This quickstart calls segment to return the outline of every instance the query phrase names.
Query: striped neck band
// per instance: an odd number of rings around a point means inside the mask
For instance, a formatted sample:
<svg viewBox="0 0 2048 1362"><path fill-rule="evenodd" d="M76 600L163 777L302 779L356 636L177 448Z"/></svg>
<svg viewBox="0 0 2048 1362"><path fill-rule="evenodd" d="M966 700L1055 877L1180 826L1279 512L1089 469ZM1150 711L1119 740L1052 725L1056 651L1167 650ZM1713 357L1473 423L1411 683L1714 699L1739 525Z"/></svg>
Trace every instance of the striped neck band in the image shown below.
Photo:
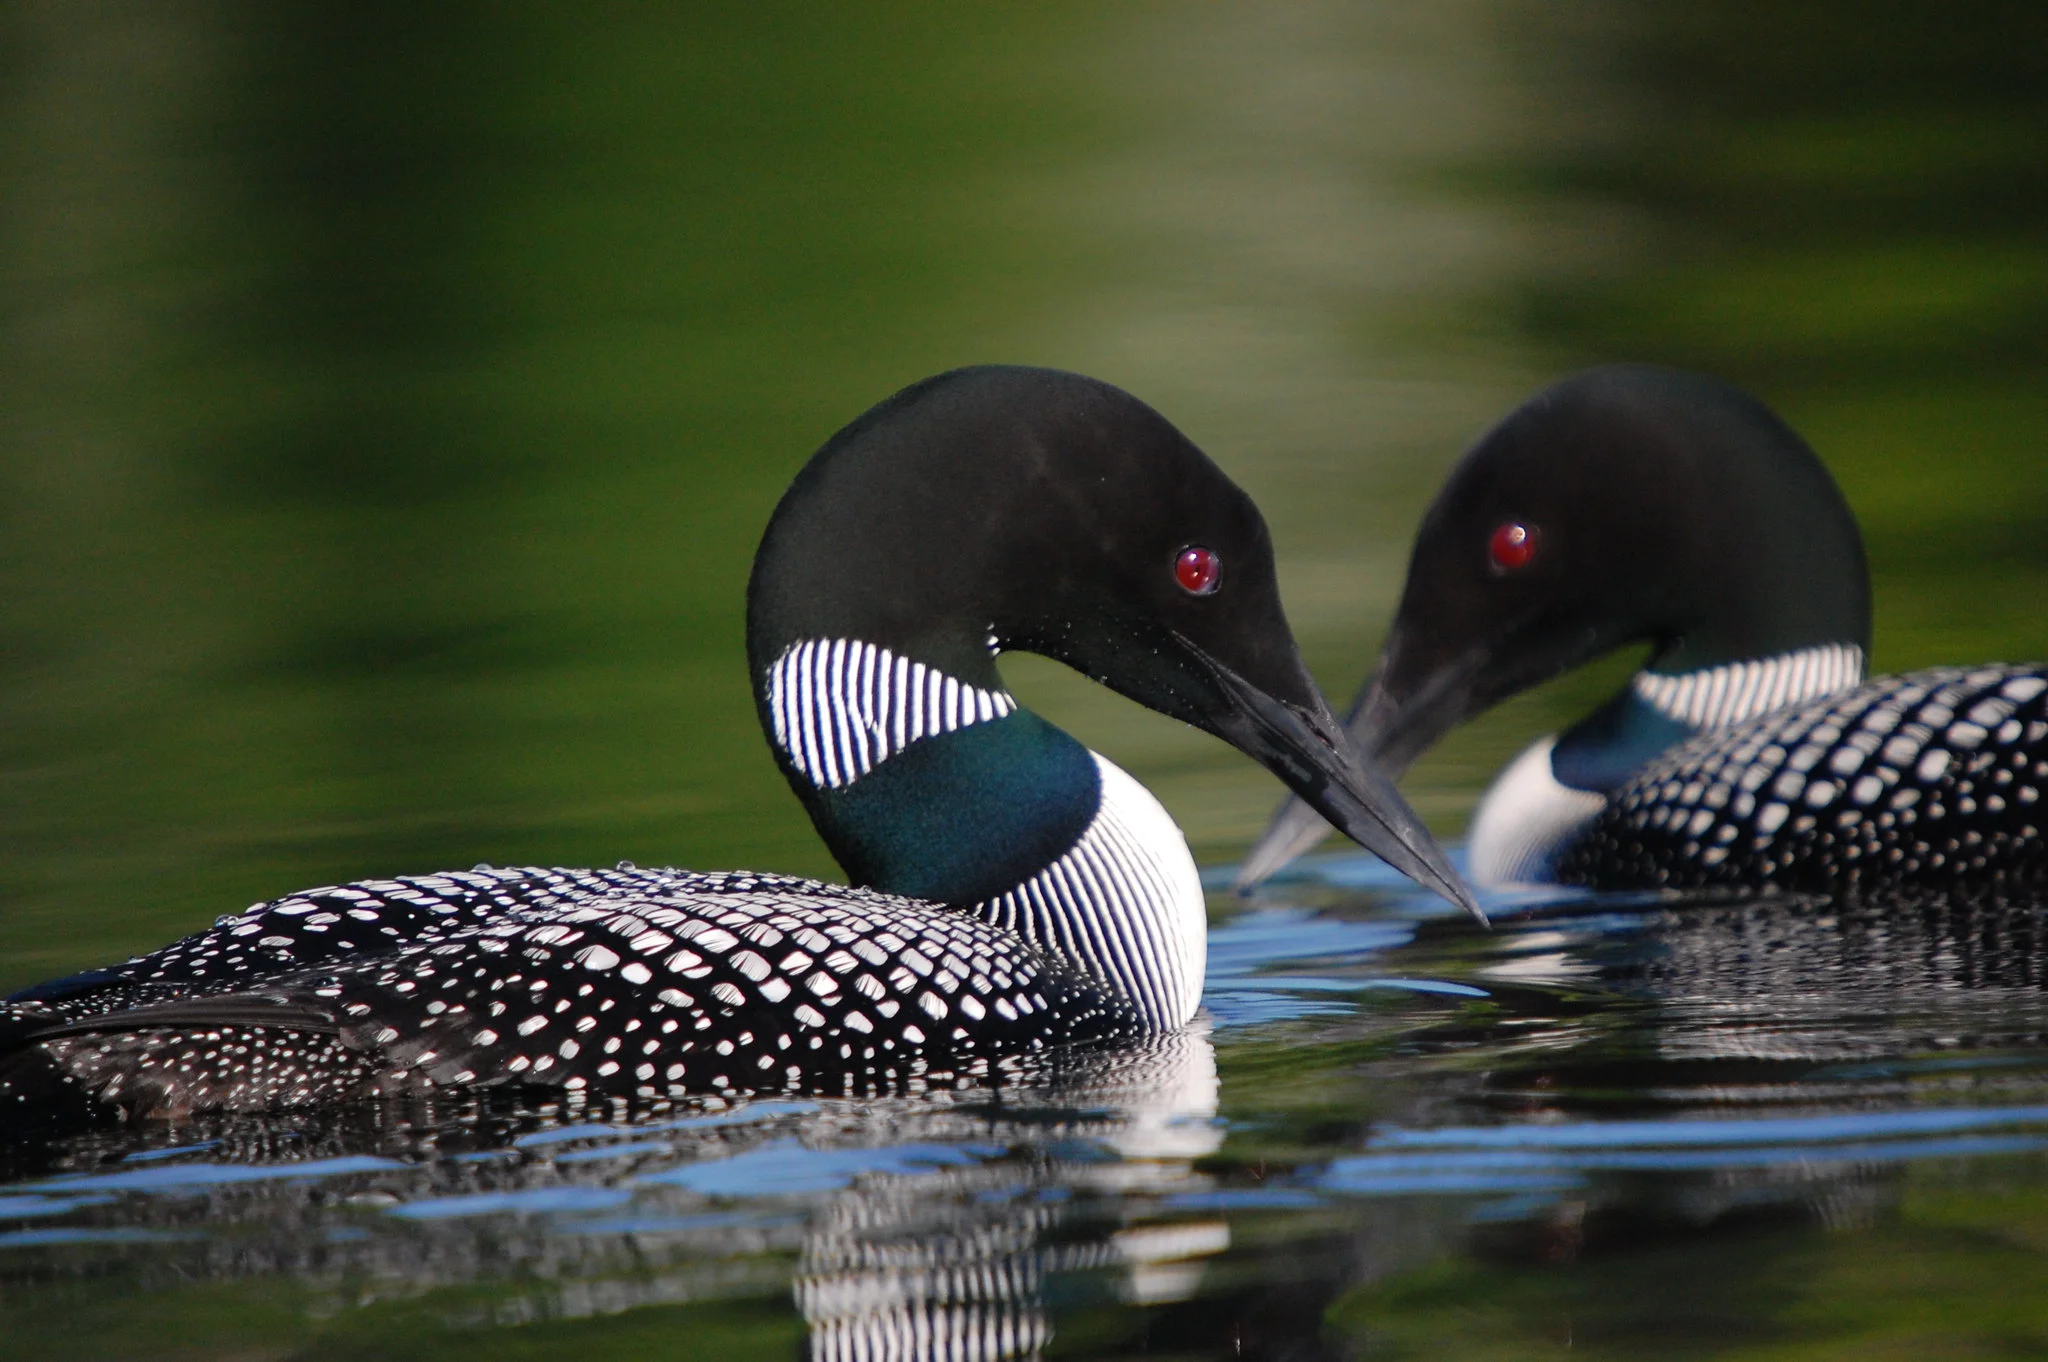
<svg viewBox="0 0 2048 1362"><path fill-rule="evenodd" d="M1831 644L1674 675L1640 671L1630 684L1637 697L1663 716L1698 730L1720 728L1791 703L1850 689L1862 681L1864 658L1860 647L1848 644Z"/></svg>
<svg viewBox="0 0 2048 1362"><path fill-rule="evenodd" d="M1206 907L1198 873L1183 835L1166 810L1138 781L1098 754L1092 753L1101 781L1100 811L1074 847L1025 883L972 909L975 915L1085 969L1129 998L1155 1030L1167 1030L1189 1021L1199 1005L1206 964Z"/></svg>
<svg viewBox="0 0 2048 1362"><path fill-rule="evenodd" d="M880 646L849 639L812 639L791 644L768 670L767 685L774 742L817 789L847 787L892 755L921 739L1009 715L1018 705L1007 692L977 688Z"/></svg>

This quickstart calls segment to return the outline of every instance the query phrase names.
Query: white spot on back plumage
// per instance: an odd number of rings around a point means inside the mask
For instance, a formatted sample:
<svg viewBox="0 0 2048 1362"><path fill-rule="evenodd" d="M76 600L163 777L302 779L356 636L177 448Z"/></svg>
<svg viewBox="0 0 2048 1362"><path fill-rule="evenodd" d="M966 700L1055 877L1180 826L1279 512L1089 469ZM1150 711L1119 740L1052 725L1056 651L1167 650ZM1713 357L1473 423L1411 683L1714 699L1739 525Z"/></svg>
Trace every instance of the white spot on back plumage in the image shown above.
<svg viewBox="0 0 2048 1362"><path fill-rule="evenodd" d="M1565 786L1556 779L1551 759L1557 741L1553 734L1526 749L1494 780L1475 811L1469 834L1471 876L1478 882L1493 884L1548 880L1554 860L1606 806L1602 795ZM1630 682L1636 696L1660 714L1701 731L1721 730L1797 703L1853 689L1863 677L1863 653L1855 644L1831 644L1674 675L1640 672ZM1783 799L1801 799L1807 785L1802 774L1827 757L1827 746L1809 742L1793 750L1779 779ZM1709 788L1704 785L1689 790L1681 785L1672 792L1673 802L1690 806ZM1692 815L1686 819L1703 833L1713 820Z"/></svg>

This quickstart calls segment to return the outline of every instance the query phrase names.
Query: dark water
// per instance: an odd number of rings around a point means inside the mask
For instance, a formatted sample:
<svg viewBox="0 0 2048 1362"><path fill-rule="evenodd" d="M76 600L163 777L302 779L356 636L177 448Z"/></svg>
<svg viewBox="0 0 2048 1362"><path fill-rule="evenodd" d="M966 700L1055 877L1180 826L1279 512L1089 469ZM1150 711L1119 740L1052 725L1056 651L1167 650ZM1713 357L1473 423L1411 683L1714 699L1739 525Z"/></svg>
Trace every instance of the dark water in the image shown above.
<svg viewBox="0 0 2048 1362"><path fill-rule="evenodd" d="M455 7L12 6L0 25L0 987L150 947L261 896L353 876L493 863L664 863L832 871L755 736L740 660L740 594L755 535L790 473L833 428L899 384L989 358L1065 365L1121 382L1181 422L1269 511L1296 630L1331 690L1350 688L1388 615L1412 521L1456 450L1535 384L1583 362L1640 357L1704 366L1754 388L1810 436L1863 518L1877 581L1877 668L2042 655L2048 553L2048 13L2024 4L1598 6L1466 1L1426 6L799 7L573 18ZM1502 930L1482 937L1358 859L1333 858L1248 905L1216 897L1207 1030L1017 1090L618 1117L455 1104L165 1130L70 1148L0 1192L0 1341L21 1357L754 1356L958 1337L1063 1356L2034 1356L2048 1350L2048 925L2041 903L1496 899ZM1236 754L1027 658L1004 664L1023 696L1159 790L1207 863L1226 864L1255 834L1278 791ZM1509 705L1454 737L1407 785L1446 836L1503 758L1596 697L1625 661Z"/></svg>

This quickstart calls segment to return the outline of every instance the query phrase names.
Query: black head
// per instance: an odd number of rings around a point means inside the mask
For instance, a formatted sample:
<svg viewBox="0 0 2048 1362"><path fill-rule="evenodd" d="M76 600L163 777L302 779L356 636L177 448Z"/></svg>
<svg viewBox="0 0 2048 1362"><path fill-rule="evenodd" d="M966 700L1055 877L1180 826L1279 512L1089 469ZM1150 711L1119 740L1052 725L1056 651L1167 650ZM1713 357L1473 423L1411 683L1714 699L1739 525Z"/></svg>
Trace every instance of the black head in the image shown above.
<svg viewBox="0 0 2048 1362"><path fill-rule="evenodd" d="M1480 440L1458 465L1424 517L1369 709L1392 701L1404 717L1374 723L1373 748L1399 768L1460 719L1619 646L1647 642L1651 669L1675 673L1827 643L1868 645L1871 611L1865 558L1855 519L1828 471L1802 439L1760 401L1701 374L1630 364L1593 369L1563 380L1533 397Z"/></svg>
<svg viewBox="0 0 2048 1362"><path fill-rule="evenodd" d="M1379 665L1348 722L1368 751L1397 773L1462 719L1622 645L1648 644L1651 669L1674 673L1823 644L1869 644L1870 602L1864 551L1854 517L1826 468L1793 430L1754 397L1703 375L1642 364L1585 370L1538 393L1480 439L1458 464L1422 519L1402 600ZM1277 865L1278 824L1254 857L1261 871Z"/></svg>
<svg viewBox="0 0 2048 1362"><path fill-rule="evenodd" d="M1385 780L1361 763L1307 674L1280 606L1268 531L1252 501L1163 417L1117 388L1070 373L985 366L941 375L895 394L834 436L801 472L771 520L757 558L749 595L749 655L757 687L786 647L806 638L856 638L930 665L967 684L995 688L994 648L1036 651L1066 663L1134 700L1215 734L1263 762L1347 832L1409 873L1462 900L1462 891L1419 822Z"/></svg>

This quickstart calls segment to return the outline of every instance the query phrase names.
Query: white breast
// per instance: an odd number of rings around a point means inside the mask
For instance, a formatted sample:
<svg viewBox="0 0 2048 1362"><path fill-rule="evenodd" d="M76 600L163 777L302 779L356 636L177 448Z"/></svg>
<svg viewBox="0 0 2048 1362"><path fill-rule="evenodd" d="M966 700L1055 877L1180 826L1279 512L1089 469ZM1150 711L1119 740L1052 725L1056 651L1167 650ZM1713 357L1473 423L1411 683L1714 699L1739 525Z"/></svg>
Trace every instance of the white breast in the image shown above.
<svg viewBox="0 0 2048 1362"><path fill-rule="evenodd" d="M977 916L1016 932L1048 952L1071 961L1130 997L1150 1023L1163 1031L1186 1023L1198 1008L1206 966L1206 909L1197 869L1180 829L1150 792L1106 758L1091 752L1100 776L1102 797L1098 814L1071 850L1019 887L976 907Z"/></svg>
<svg viewBox="0 0 2048 1362"><path fill-rule="evenodd" d="M1552 857L1605 806L1603 796L1565 786L1555 778L1551 758L1557 739L1550 735L1536 742L1508 765L1487 791L1474 814L1468 837L1470 878L1482 884L1499 884L1548 880Z"/></svg>

